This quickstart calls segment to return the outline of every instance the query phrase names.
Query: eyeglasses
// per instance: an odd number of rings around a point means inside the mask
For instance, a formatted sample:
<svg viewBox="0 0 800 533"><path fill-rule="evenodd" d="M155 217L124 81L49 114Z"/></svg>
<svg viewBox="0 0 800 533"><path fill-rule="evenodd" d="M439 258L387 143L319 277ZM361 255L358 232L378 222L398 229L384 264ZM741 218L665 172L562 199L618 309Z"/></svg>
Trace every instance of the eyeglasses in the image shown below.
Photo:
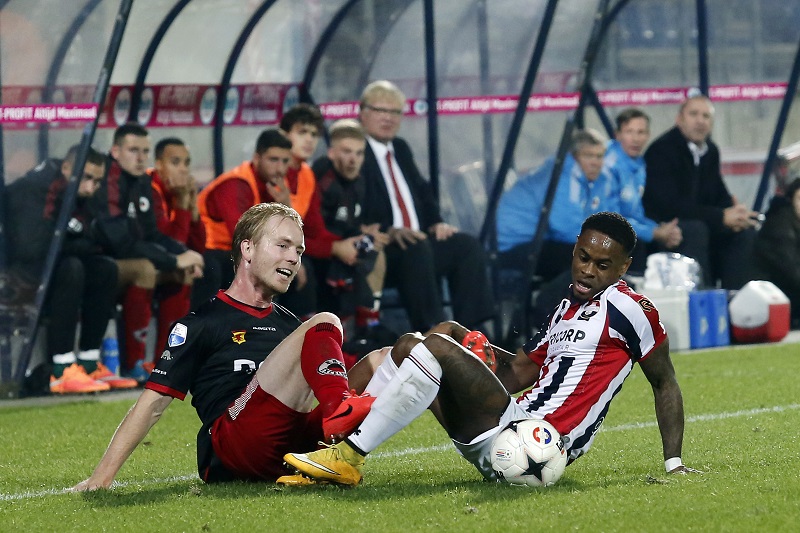
<svg viewBox="0 0 800 533"><path fill-rule="evenodd" d="M365 108L375 112L383 114L388 114L397 117L403 114L403 109L393 109L387 108L377 107L370 105L364 105Z"/></svg>

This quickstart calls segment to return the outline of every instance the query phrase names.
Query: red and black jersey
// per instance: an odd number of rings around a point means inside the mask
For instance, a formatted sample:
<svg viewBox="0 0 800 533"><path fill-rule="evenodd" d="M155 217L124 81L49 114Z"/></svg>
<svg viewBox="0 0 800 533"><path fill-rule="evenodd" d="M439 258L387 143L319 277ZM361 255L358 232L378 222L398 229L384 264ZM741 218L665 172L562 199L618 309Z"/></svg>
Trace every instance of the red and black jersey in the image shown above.
<svg viewBox="0 0 800 533"><path fill-rule="evenodd" d="M216 297L176 323L169 336L168 343L160 357L145 388L183 400L188 392L192 393L192 402L204 426L210 426L242 392L259 366L275 348L283 340L300 325L299 319L284 307L274 303L266 309L256 308L237 301L220 290Z"/></svg>
<svg viewBox="0 0 800 533"><path fill-rule="evenodd" d="M146 258L160 271L171 271L177 268L177 256L187 250L186 246L159 231L153 208L153 194L150 177L146 174L136 177L122 169L117 161L109 156L106 165L106 178L99 189L91 198L90 202L95 213L101 241L108 254L118 259L135 258Z"/></svg>

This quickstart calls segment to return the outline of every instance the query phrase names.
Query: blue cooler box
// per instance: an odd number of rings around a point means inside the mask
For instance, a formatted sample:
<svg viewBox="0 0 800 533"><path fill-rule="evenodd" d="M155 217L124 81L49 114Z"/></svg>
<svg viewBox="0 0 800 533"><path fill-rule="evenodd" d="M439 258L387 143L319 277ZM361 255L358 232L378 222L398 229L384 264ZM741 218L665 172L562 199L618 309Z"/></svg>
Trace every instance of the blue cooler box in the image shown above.
<svg viewBox="0 0 800 533"><path fill-rule="evenodd" d="M726 291L721 289L702 291L694 291L689 293L689 315L690 345L692 349L721 346L725 346L730 344L728 309Z"/></svg>

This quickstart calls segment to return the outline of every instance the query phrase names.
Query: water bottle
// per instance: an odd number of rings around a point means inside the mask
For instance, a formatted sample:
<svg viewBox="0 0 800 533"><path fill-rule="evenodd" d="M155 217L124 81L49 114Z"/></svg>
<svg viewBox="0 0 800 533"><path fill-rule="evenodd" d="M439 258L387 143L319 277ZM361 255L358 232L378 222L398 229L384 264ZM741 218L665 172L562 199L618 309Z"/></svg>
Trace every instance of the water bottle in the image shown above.
<svg viewBox="0 0 800 533"><path fill-rule="evenodd" d="M118 374L119 364L119 351L118 342L115 337L108 337L103 340L101 348L101 356L102 362L113 374Z"/></svg>

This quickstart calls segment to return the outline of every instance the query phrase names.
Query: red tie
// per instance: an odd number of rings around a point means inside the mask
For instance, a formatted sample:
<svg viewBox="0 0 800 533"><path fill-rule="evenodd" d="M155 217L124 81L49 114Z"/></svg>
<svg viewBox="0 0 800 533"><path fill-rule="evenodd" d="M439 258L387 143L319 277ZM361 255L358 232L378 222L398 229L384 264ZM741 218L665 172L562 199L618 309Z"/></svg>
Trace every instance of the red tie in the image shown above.
<svg viewBox="0 0 800 533"><path fill-rule="evenodd" d="M402 218L404 227L409 228L412 226L407 208L402 196L393 170L392 155L391 151L387 151L386 158L387 164L394 189L395 195Z"/></svg>

